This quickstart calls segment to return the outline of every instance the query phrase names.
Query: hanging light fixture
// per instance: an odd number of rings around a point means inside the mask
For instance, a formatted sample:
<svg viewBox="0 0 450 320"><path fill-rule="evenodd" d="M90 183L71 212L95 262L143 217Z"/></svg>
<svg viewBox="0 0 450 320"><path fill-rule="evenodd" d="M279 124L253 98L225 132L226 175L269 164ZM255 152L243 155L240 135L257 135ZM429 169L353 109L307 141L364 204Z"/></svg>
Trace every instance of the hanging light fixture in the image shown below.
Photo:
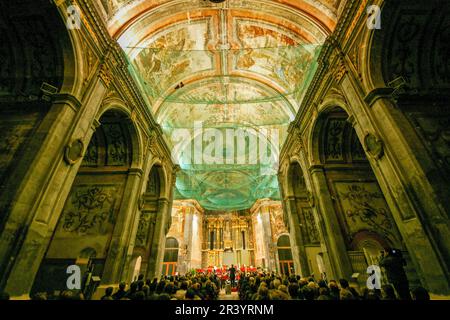
<svg viewBox="0 0 450 320"><path fill-rule="evenodd" d="M221 3L225 1L226 0L209 0L210 2L217 3Z"/></svg>

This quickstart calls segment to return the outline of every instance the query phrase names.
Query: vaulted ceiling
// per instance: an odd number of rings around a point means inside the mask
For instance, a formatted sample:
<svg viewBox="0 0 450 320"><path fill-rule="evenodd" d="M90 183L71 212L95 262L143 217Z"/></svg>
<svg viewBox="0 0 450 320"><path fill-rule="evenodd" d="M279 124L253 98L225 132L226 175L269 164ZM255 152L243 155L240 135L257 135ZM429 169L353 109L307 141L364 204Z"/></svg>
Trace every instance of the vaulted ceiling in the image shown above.
<svg viewBox="0 0 450 320"><path fill-rule="evenodd" d="M270 131L277 131L277 141L272 141L271 167L276 168L278 146L284 141L288 124L293 119L314 71L315 62L321 46L336 24L339 0L227 0L219 4L204 0L101 0L101 9L110 32L127 54L133 73L164 132L169 144L177 147L174 137L182 129L187 129L184 144L195 139L194 125L200 122L203 128L214 128L225 134L226 129L252 128L249 135L256 135L259 140ZM256 163L226 163L220 159L211 164L197 163L193 158L195 152L185 152L174 155L174 161L180 164L182 169L177 180L177 198L196 198L206 209L244 209L250 207L257 198L279 197L275 170L261 174L261 168L268 164L261 161L259 152ZM230 143L225 141L223 154L227 154L226 148Z"/></svg>

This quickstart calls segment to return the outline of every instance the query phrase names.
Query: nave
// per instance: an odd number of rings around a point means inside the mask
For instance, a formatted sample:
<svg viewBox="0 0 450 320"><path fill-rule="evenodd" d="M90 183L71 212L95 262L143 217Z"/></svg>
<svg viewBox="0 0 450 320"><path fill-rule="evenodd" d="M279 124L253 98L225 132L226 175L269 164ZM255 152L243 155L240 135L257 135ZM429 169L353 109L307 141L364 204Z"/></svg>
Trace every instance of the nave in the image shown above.
<svg viewBox="0 0 450 320"><path fill-rule="evenodd" d="M289 299L293 300L362 299L445 299L450 296L450 231L449 58L449 1L437 0L378 0L371 3L361 0L78 0L68 1L24 0L12 4L0 0L0 275L0 297L13 300L108 299L118 292L131 300L182 299Z"/></svg>

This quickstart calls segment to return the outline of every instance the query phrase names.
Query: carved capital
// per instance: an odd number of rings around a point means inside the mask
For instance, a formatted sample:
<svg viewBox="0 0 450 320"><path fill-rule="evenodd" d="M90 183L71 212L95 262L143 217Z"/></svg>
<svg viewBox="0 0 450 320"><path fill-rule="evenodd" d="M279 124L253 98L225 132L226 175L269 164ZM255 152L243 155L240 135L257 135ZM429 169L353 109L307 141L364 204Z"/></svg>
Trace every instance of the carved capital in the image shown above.
<svg viewBox="0 0 450 320"><path fill-rule="evenodd" d="M158 142L157 139L157 134L156 130L152 129L151 129L149 134L147 143L148 147L151 151L155 151L157 147Z"/></svg>
<svg viewBox="0 0 450 320"><path fill-rule="evenodd" d="M348 71L346 65L345 60L343 55L339 55L339 58L337 67L337 71L335 74L335 78L337 82L340 82L344 76Z"/></svg>

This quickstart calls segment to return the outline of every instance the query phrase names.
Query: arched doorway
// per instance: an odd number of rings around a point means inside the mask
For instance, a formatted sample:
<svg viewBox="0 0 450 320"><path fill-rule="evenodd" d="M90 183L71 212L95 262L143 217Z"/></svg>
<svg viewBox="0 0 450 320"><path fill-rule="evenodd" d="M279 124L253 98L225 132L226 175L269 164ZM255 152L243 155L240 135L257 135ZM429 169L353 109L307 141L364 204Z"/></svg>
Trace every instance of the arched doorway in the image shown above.
<svg viewBox="0 0 450 320"><path fill-rule="evenodd" d="M163 267L162 271L163 275L174 275L177 271L178 254L179 248L178 240L172 237L168 237L166 240L164 254Z"/></svg>
<svg viewBox="0 0 450 320"><path fill-rule="evenodd" d="M126 208L122 205L130 195L126 192L130 177L130 169L133 161L132 134L131 124L126 115L120 111L111 109L105 112L100 119L100 125L93 135L84 155L83 160L66 201L43 261L41 263L32 291L66 290L65 270L69 265L93 263L92 276L97 276L105 280L111 276L110 266L117 261L117 249L114 243L115 236L123 231L124 225L117 221L122 221ZM78 256L80 252L87 256L91 251L96 253L94 259L91 254L88 262ZM55 274L63 275L55 281L52 280Z"/></svg>
<svg viewBox="0 0 450 320"><path fill-rule="evenodd" d="M168 200L165 193L166 187L165 183L166 179L165 172L161 164L158 162L152 165L148 177L143 196L142 194L139 222L135 240L134 255L142 255L142 260L141 273L150 278L159 276L162 265L164 250L164 245L165 237L168 231L171 221L171 217L168 208Z"/></svg>
<svg viewBox="0 0 450 320"><path fill-rule="evenodd" d="M287 178L285 196L287 204L285 207L288 216L287 219L292 227L290 233L297 250L293 250L294 261L298 260L300 265L298 273L307 276L314 273L318 273L318 267L314 262L315 256L320 250L320 234L315 219L312 204L311 191L308 189L302 169L299 163L294 160L289 165L287 172Z"/></svg>
<svg viewBox="0 0 450 320"><path fill-rule="evenodd" d="M293 273L294 273L294 263L292 254L291 245L290 239L288 235L282 235L278 238L277 243L277 248L279 264L279 269L281 274L284 275L289 275Z"/></svg>
<svg viewBox="0 0 450 320"><path fill-rule="evenodd" d="M37 217L41 211L50 216L54 214L52 205L57 197L51 192L60 190L58 183L66 180L57 173L63 174L55 168L57 162L61 162L60 150L75 121L64 113L70 107L59 100L60 106L52 97L56 93L67 93L76 88L75 84L82 63L75 65L76 45L55 4L47 1L37 0L18 3L0 2L0 40L2 44L0 52L0 163L0 291L7 291L12 296L18 296L29 292L41 260L43 250L30 250L30 243L37 243L45 247L48 241L48 233L43 226L49 222L42 223ZM31 226L32 222L37 220L41 231L36 233ZM58 182L51 180L57 176ZM27 255L28 261L21 257ZM25 276L23 270L27 270Z"/></svg>

